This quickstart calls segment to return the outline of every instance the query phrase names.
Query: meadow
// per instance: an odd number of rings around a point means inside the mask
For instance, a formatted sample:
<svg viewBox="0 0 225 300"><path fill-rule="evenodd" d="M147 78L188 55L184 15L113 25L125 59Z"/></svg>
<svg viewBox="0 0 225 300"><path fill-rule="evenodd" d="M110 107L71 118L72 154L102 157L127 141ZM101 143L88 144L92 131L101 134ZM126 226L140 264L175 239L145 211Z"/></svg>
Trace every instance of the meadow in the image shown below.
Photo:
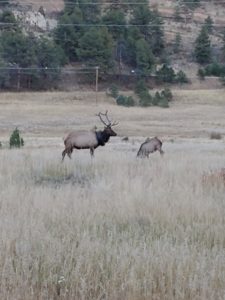
<svg viewBox="0 0 225 300"><path fill-rule="evenodd" d="M96 96L85 93L77 95L73 93L2 94L0 102L0 140L4 146L0 150L0 264L1 270L0 299L83 299L176 300L225 299L225 233L225 209L224 186L222 182L207 184L201 179L205 173L225 167L224 144L225 121L224 116L224 90L208 91L186 91L176 90L174 101L169 109L151 108L122 108L117 106L102 93L99 97L97 105L93 102ZM91 159L88 150L74 152L71 162L68 158L61 164L61 153L63 149L62 136L69 130L77 128L91 128L95 125L102 128L94 113L109 109L113 118L120 122L115 130L119 133L106 146L95 150L95 158ZM163 140L164 158L157 153L144 160L136 159L136 151L145 137L157 135ZM26 143L24 149L8 149L7 145L9 134L15 126L19 127ZM221 139L209 139L212 132L220 132ZM127 142L121 140L125 136L129 137Z"/></svg>

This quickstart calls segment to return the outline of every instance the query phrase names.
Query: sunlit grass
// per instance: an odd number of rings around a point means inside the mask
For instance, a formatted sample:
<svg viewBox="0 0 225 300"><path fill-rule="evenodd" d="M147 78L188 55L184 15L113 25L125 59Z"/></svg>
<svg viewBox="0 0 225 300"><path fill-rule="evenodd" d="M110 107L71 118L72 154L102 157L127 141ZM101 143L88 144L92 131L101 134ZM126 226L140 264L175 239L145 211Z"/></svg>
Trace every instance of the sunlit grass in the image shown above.
<svg viewBox="0 0 225 300"><path fill-rule="evenodd" d="M62 165L59 153L54 148L35 150L0 150L0 224L1 228L0 251L1 280L0 285L0 299L53 299L57 297L61 299L209 299L223 299L225 291L224 283L225 273L224 261L225 237L224 232L225 216L224 186L210 186L206 189L202 181L202 173L224 163L224 159L220 154L172 152L168 151L162 160L159 155L152 155L149 160L137 160L131 152L126 153L109 151L98 153L92 161L88 153L78 152L71 161L67 159Z"/></svg>

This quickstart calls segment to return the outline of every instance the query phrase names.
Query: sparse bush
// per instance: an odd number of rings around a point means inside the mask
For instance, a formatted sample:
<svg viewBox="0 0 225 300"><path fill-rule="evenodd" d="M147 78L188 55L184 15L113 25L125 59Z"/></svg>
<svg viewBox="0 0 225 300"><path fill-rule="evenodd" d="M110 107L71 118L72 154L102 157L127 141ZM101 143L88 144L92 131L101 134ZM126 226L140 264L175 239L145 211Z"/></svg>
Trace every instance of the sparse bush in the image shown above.
<svg viewBox="0 0 225 300"><path fill-rule="evenodd" d="M24 146L24 141L22 137L21 139L20 133L17 127L12 133L10 137L10 142L9 140L10 148L19 148L23 146Z"/></svg>
<svg viewBox="0 0 225 300"><path fill-rule="evenodd" d="M2 147L2 143L0 141L0 150Z"/></svg>
<svg viewBox="0 0 225 300"><path fill-rule="evenodd" d="M220 133L218 132L211 132L210 135L210 139L215 139L220 140L222 137Z"/></svg>

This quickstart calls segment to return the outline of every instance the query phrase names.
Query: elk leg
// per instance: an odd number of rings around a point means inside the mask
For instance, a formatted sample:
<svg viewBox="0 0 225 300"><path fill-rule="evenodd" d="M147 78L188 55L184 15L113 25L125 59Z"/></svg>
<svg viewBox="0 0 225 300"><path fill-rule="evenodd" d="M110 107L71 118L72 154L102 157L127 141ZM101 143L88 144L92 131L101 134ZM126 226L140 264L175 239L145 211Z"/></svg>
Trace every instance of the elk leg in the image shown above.
<svg viewBox="0 0 225 300"><path fill-rule="evenodd" d="M62 153L62 161L63 163L66 153L66 148Z"/></svg>
<svg viewBox="0 0 225 300"><path fill-rule="evenodd" d="M90 148L90 151L91 157L94 157L94 148Z"/></svg>
<svg viewBox="0 0 225 300"><path fill-rule="evenodd" d="M160 151L159 151L161 156L165 155L164 154L164 151L160 149Z"/></svg>
<svg viewBox="0 0 225 300"><path fill-rule="evenodd" d="M71 155L73 151L73 148L69 148L68 150L67 148L67 154L70 159L71 159Z"/></svg>
<svg viewBox="0 0 225 300"><path fill-rule="evenodd" d="M158 146L157 149L160 153L161 156L162 154L163 156L164 152L161 148L161 146Z"/></svg>
<svg viewBox="0 0 225 300"><path fill-rule="evenodd" d="M67 154L67 155L71 160L71 155L73 150L70 148L65 148L63 152L62 153L62 160L63 162L66 154Z"/></svg>

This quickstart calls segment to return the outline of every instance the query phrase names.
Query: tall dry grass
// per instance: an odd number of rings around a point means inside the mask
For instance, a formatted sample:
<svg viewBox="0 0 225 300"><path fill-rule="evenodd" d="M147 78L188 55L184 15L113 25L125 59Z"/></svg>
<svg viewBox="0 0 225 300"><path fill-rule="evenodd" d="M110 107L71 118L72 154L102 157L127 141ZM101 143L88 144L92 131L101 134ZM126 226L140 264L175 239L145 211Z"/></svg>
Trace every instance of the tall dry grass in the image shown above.
<svg viewBox="0 0 225 300"><path fill-rule="evenodd" d="M224 299L225 291L224 281L225 277L225 209L224 188L219 186L202 186L201 174L205 171L224 164L224 159L221 154L174 152L167 152L163 160L156 154L149 160L134 159L134 153L104 150L96 153L95 159L91 160L88 153L80 152L70 160L61 165L59 149L44 149L0 150L0 226L1 230L0 249L0 266L1 270L0 291L0 299L105 299L110 300L181 299Z"/></svg>

